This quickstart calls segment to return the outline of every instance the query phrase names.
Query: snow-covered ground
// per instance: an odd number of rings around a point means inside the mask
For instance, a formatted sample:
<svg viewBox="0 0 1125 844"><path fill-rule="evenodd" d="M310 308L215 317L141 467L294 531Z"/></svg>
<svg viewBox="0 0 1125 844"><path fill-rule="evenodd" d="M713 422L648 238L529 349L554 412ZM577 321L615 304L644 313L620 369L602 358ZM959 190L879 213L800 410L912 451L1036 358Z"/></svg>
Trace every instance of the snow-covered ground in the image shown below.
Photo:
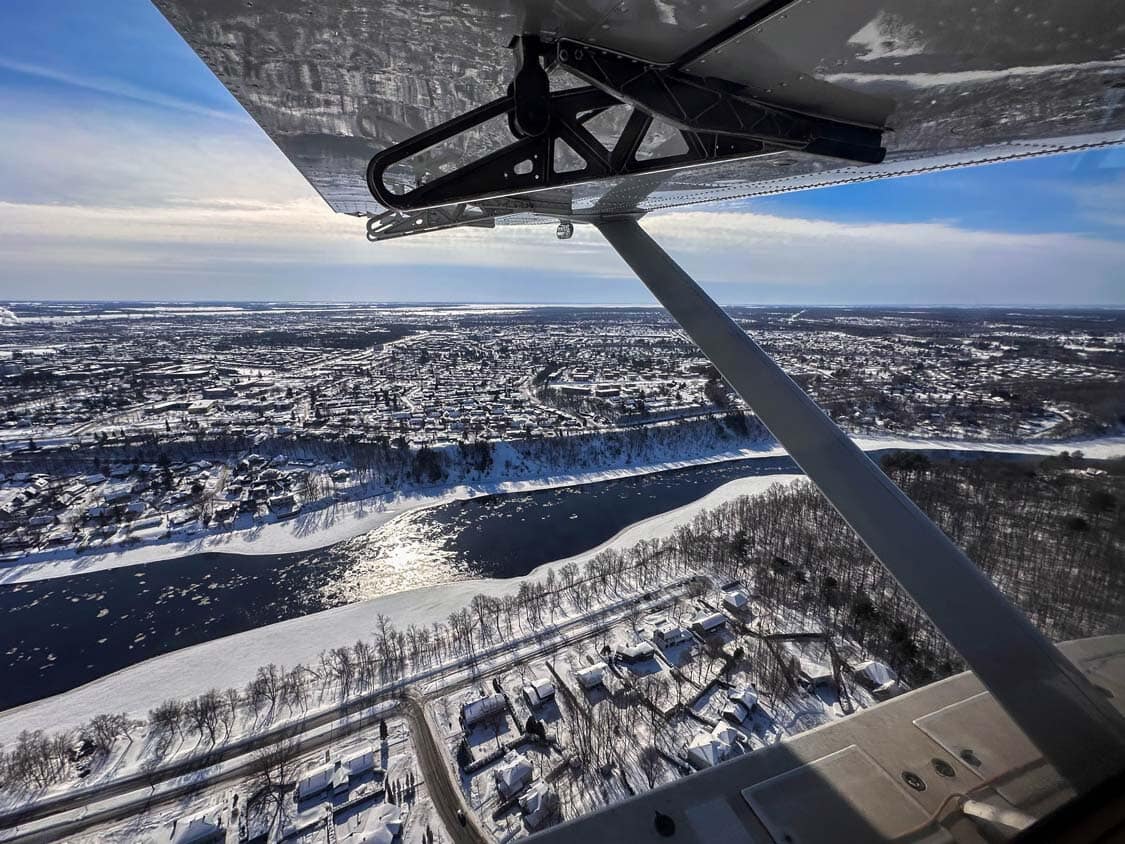
<svg viewBox="0 0 1125 844"><path fill-rule="evenodd" d="M500 595L517 592L522 579L544 577L547 569L568 561L559 560L544 564L522 578L465 581L406 591L293 619L180 650L134 665L71 691L0 714L0 744L9 744L22 729L59 728L77 725L96 713L122 711L142 714L167 698L188 698L212 688L241 687L252 678L258 666L271 662L312 663L323 649L349 644L371 635L377 614L386 614L399 629L447 617L449 613L467 605L475 594ZM669 535L699 512L740 496L762 492L774 484L791 482L798 475L780 474L744 478L728 483L695 502L632 525L602 545L570 559L582 561L607 548L626 548L643 539ZM1125 437L1055 446L994 444L990 450L979 444L864 437L859 443L866 449L914 448L959 450L964 449L1041 454L1080 449L1089 456L1106 457L1125 454ZM418 499L399 512L427 505ZM520 482L511 490L536 488L528 482ZM618 473L602 473L609 477L624 476ZM585 482L573 476L569 483ZM467 486L460 493L469 494Z"/></svg>
<svg viewBox="0 0 1125 844"><path fill-rule="evenodd" d="M323 649L352 644L372 635L378 613L388 616L397 629L447 618L450 613L467 605L476 593L494 596L517 593L522 580L544 577L548 568L556 567L569 560L558 560L542 565L524 577L463 581L397 593L313 614L221 638L144 661L70 691L0 713L0 744L9 745L22 729L57 729L78 725L96 713L127 712L142 715L165 699L193 697L212 688L243 687L254 675L259 666L273 662L313 664ZM582 561L607 548L628 548L641 540L671 535L678 526L690 522L699 512L743 495L759 493L778 483L791 482L797 475L783 474L737 479L690 504L630 526L599 547L570 559Z"/></svg>
<svg viewBox="0 0 1125 844"><path fill-rule="evenodd" d="M549 470L538 477L519 480L490 480L345 501L283 521L260 524L246 530L217 530L193 535L190 539L154 540L106 553L77 554L71 549L36 552L0 570L0 584L15 584L134 565L156 563L204 552L222 552L236 554L272 554L305 551L323 547L378 529L396 518L419 509L484 495L526 492L591 483L741 459L779 457L786 453L777 443L764 442L760 445L678 460L672 459L647 464L576 473ZM866 451L889 449L976 451L1044 456L1079 450L1090 458L1110 458L1125 455L1125 436L1097 438L1092 440L1045 443L980 442L898 437L858 436L852 439Z"/></svg>

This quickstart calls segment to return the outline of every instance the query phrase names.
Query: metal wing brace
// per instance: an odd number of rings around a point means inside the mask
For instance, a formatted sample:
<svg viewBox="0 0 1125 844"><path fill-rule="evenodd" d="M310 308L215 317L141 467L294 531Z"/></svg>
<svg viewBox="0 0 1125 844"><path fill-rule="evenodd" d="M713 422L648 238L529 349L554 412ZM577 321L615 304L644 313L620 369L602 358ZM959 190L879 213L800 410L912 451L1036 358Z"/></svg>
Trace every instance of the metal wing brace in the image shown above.
<svg viewBox="0 0 1125 844"><path fill-rule="evenodd" d="M391 210L412 211L526 193L626 175L676 169L695 164L744 158L790 149L865 163L881 163L886 151L881 145L883 129L805 113L770 104L748 94L743 87L720 79L696 76L680 69L678 62L663 66L565 38L545 48L536 38L517 39L519 71L507 95L377 153L367 168L368 187L375 199ZM388 171L432 147L505 115L516 141L499 150L424 183L402 190L387 182ZM639 148L657 117L679 130L686 152L655 158L637 158ZM610 148L606 146L583 125L605 109L623 104L632 106L632 114ZM589 87L550 92L540 60L593 84ZM560 166L559 146L564 143L581 165Z"/></svg>

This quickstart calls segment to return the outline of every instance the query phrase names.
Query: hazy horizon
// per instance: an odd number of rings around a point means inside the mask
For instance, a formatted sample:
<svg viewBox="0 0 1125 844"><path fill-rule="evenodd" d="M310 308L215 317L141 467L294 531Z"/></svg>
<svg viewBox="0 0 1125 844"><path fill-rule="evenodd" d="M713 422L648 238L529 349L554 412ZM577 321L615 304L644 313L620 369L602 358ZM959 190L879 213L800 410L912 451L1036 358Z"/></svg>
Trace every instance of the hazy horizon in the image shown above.
<svg viewBox="0 0 1125 844"><path fill-rule="evenodd" d="M601 302L473 300L465 299L432 300L326 299L215 299L41 298L0 300L0 308L42 305L117 305L182 306L186 308L239 305L270 306L346 307L351 306L394 308L459 307L589 308L598 309L631 308L662 309L658 302ZM1009 302L985 303L914 303L894 302L850 304L841 302L753 302L723 301L724 307L872 310L892 309L899 310L981 310L1014 309L1029 311L1125 311L1125 305L1114 304L1108 305L1059 304L1033 305Z"/></svg>

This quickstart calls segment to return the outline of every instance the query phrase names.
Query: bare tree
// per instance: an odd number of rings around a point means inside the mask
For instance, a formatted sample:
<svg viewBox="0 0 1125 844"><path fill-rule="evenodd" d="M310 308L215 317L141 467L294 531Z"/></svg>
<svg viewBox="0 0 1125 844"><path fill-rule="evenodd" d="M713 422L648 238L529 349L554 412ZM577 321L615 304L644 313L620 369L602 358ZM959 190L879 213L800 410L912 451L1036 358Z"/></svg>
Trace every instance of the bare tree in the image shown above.
<svg viewBox="0 0 1125 844"><path fill-rule="evenodd" d="M214 747L219 726L222 722L222 715L224 707L224 699L222 693L217 689L212 689L197 698L197 704L199 729L201 733L206 732L210 745Z"/></svg>
<svg viewBox="0 0 1125 844"><path fill-rule="evenodd" d="M222 704L220 708L220 719L224 729L225 738L229 739L231 735L233 728L237 721L238 711L241 697L238 691L233 688L229 688L222 694Z"/></svg>
<svg viewBox="0 0 1125 844"><path fill-rule="evenodd" d="M46 787L57 778L59 771L54 762L52 743L40 730L32 732L24 731L19 734L15 747L8 758L12 777L17 783L31 783L40 787Z"/></svg>
<svg viewBox="0 0 1125 844"><path fill-rule="evenodd" d="M306 681L307 670L303 665L298 664L285 674L282 683L282 699L291 712L297 707L303 709L307 708L308 698L308 687Z"/></svg>
<svg viewBox="0 0 1125 844"><path fill-rule="evenodd" d="M160 744L165 746L176 734L180 733L183 714L183 707L179 700L169 699L160 704L149 712L148 719L151 729Z"/></svg>
<svg viewBox="0 0 1125 844"><path fill-rule="evenodd" d="M268 823L271 827L277 823L285 807L285 793L291 784L296 774L296 766L297 744L291 739L284 739L255 752L252 768L251 800L247 802L258 805L261 811L270 815Z"/></svg>
<svg viewBox="0 0 1125 844"><path fill-rule="evenodd" d="M657 780L664 766L664 761L661 752L654 746L649 745L643 748L640 752L638 758L638 763L646 779L649 789L654 788Z"/></svg>
<svg viewBox="0 0 1125 844"><path fill-rule="evenodd" d="M357 640L352 650L356 669L356 677L359 684L365 688L370 688L374 685L376 678L376 671L375 652L372 646L362 640Z"/></svg>
<svg viewBox="0 0 1125 844"><path fill-rule="evenodd" d="M352 658L352 650L344 645L331 650L331 668L334 677L339 685L339 694L342 699L350 696L355 673L355 664Z"/></svg>
<svg viewBox="0 0 1125 844"><path fill-rule="evenodd" d="M117 739L121 736L128 734L128 718L123 714L103 714L95 716L86 726L85 730L97 750L108 753Z"/></svg>

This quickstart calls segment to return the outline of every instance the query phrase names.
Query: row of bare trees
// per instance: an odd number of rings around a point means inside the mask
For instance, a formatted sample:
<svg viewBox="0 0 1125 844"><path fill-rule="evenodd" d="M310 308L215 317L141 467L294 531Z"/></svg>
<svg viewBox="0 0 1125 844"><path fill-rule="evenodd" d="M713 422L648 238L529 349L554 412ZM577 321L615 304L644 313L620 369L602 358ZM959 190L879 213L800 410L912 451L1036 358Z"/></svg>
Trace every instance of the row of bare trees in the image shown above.
<svg viewBox="0 0 1125 844"><path fill-rule="evenodd" d="M606 551L580 565L572 561L546 573L542 579L522 581L517 591L499 596L477 595L465 606L429 626L412 624L400 631L385 614L376 615L371 639L321 651L315 664L282 667L272 663L258 668L253 678L241 689L211 689L192 699L168 699L148 711L145 752L151 765L167 757L173 747L213 747L231 739L238 731L259 729L282 718L306 713L310 706L336 702L371 691L409 674L452 662L479 658L482 650L512 642L516 638L538 634L551 623L644 590L682 572L660 557L654 544L643 543L624 552ZM67 752L82 738L91 742L97 763L105 760L119 738L131 738L136 725L122 715L98 715L81 728L49 735L39 732L22 734L9 754L0 751L0 787L45 787L63 778L70 769Z"/></svg>

